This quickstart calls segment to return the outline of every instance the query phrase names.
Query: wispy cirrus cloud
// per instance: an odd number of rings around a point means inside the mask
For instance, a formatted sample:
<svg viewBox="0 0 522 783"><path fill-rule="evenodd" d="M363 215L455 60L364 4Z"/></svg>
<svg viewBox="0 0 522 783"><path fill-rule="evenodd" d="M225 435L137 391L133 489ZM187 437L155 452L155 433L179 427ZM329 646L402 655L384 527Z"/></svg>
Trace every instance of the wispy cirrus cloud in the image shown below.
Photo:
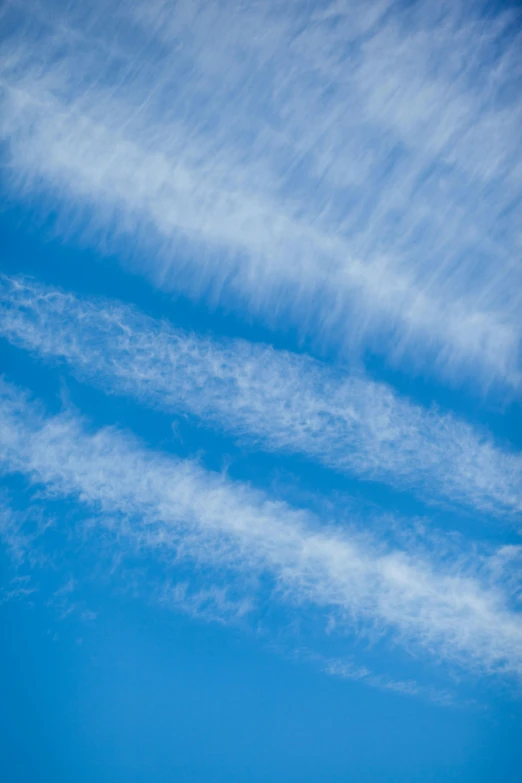
<svg viewBox="0 0 522 783"><path fill-rule="evenodd" d="M307 607L335 613L343 627L381 634L406 645L474 670L522 675L522 626L519 613L513 610L501 584L487 584L460 562L453 566L420 558L406 551L387 550L352 531L343 532L321 524L312 514L272 499L250 487L203 469L192 461L184 461L145 449L130 436L111 429L90 431L82 421L72 415L47 416L18 389L3 382L0 409L2 438L0 458L4 471L20 473L55 497L72 496L98 512L101 526L106 515L121 522L121 534L128 533L139 546L187 558L212 567L246 575L250 581L265 575L271 598L306 611Z"/></svg>
<svg viewBox="0 0 522 783"><path fill-rule="evenodd" d="M423 498L462 503L477 511L515 518L522 510L522 459L520 454L495 445L494 441L454 416L423 408L395 394L388 386L353 376L302 356L243 341L212 340L183 332L115 301L79 298L27 278L0 278L0 334L18 346L36 353L43 359L66 361L74 374L110 392L128 395L170 413L188 412L248 443L270 450L300 454L333 469L415 492Z"/></svg>
<svg viewBox="0 0 522 783"><path fill-rule="evenodd" d="M109 581L116 593L129 594L154 606L184 614L195 620L214 624L239 626L243 630L255 630L257 637L271 650L289 659L319 667L326 675L361 681L366 686L421 698L445 706L455 705L455 694L445 690L424 686L414 680L395 680L349 660L330 659L303 649L286 651L279 631L273 638L266 624L260 629L256 603L248 592L248 586L231 583L230 577L218 582L201 579L201 574L182 579L169 576L162 580L156 565L155 575L138 563L133 570L126 563L127 559L135 560L143 545L140 541L128 552L124 551L129 535L122 536L121 525L115 519L113 528L106 518L104 524L108 523L114 538L105 541L99 534L100 522L93 518L82 519L76 535L70 528L67 532L68 546L59 553L62 570L64 559L76 575L44 589L34 579L35 565L48 566L42 555L45 550L42 539L45 529L34 532L31 517L42 517L47 512L45 498L26 512L14 511L9 502L9 497L0 498L0 542L11 556L16 575L0 583L0 605L14 601L44 602L45 608L62 621L72 617L86 624L95 623L99 613L85 607L85 584L99 577L99 571L110 574ZM96 558L95 569L90 561L87 577L84 564L70 562L67 558L78 544L78 535L84 551L89 544L89 555ZM30 573L19 574L21 565L30 566ZM55 561L53 570L57 575L61 572ZM27 533L28 522L33 534ZM168 562L168 555L162 559Z"/></svg>
<svg viewBox="0 0 522 783"><path fill-rule="evenodd" d="M512 262L522 246L518 216L522 189L522 166L518 142L522 103L517 83L519 39L513 14L488 14L479 3L472 13L466 3L337 3L317 9L307 4L157 3L89 4L76 11L58 3L52 23L47 12L27 23L27 10L15 3L11 14L22 19L6 46L1 68L3 121L0 132L7 145L9 171L22 192L50 192L63 209L78 206L105 232L140 238L148 252L135 262L158 284L199 294L208 291L275 319L286 313L302 328L335 332L345 344L374 346L390 355L433 361L448 370L466 370L486 383L497 380L520 386L520 273Z"/></svg>
<svg viewBox="0 0 522 783"><path fill-rule="evenodd" d="M43 515L41 509L33 508L25 512L18 511L11 508L8 498L0 494L0 541L5 549L9 554L13 565L17 568L27 563L31 565L45 560L45 555L34 546L42 537L48 529L53 527L54 521L51 514ZM24 581L25 577L16 577L14 582L18 579Z"/></svg>
<svg viewBox="0 0 522 783"><path fill-rule="evenodd" d="M348 660L331 659L323 662L325 673L338 678L362 682L371 687L424 698L439 704L448 706L454 702L454 696L450 692L424 686L413 680L393 680L388 677L374 673L365 666L360 666Z"/></svg>

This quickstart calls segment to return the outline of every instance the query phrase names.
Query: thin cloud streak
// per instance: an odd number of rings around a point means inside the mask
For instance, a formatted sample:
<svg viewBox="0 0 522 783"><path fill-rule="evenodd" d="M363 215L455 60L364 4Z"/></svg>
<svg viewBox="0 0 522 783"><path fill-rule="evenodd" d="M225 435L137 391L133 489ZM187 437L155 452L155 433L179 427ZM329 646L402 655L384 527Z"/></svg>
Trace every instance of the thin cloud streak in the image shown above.
<svg viewBox="0 0 522 783"><path fill-rule="evenodd" d="M454 695L449 692L423 686L413 680L393 680L380 674L375 674L364 666L355 665L350 661L334 659L327 661L323 664L325 673L331 676L354 681L360 681L371 687L424 698L442 706L450 706L454 701Z"/></svg>
<svg viewBox="0 0 522 783"><path fill-rule="evenodd" d="M312 514L273 500L250 487L205 470L192 461L183 461L144 449L135 439L109 428L91 433L81 420L71 415L47 416L18 389L3 382L1 391L0 416L2 435L0 458L4 471L22 473L53 496L72 496L98 511L101 526L105 515L117 516L142 546L180 554L208 565L245 574L251 580L255 574L269 574L274 582L273 597L304 609L308 606L336 612L345 627L385 634L400 643L482 672L522 675L522 626L519 614L511 610L500 585L484 587L474 575L415 557L404 551L386 551L353 534L337 532L321 525Z"/></svg>
<svg viewBox="0 0 522 783"><path fill-rule="evenodd" d="M43 360L65 360L73 373L111 393L123 394L170 413L189 413L254 447L303 455L334 470L408 490L425 499L461 503L479 512L514 518L522 511L522 455L497 447L492 440L451 415L425 409L397 396L388 386L358 377L352 377L306 357L239 340L231 341L210 340L183 332L111 300L82 299L24 278L0 278L0 334L15 345L38 354Z"/></svg>
<svg viewBox="0 0 522 783"><path fill-rule="evenodd" d="M510 15L500 15L485 24L478 10L465 16L462 4L419 3L410 16L400 4L332 3L321 12L300 4L248 4L159 3L89 6L77 12L59 6L57 24L35 22L10 38L0 69L3 89L1 134L8 146L10 175L22 193L47 192L61 209L82 208L103 233L137 237L149 251L137 264L157 285L225 298L274 319L289 314L301 328L320 329L331 338L334 329L346 345L368 344L397 358L405 353L422 363L437 363L448 372L470 372L484 384L497 380L520 386L520 275L513 262L522 247L517 212L522 192L522 166L518 145L522 101L513 83L518 43ZM119 23L108 26L106 14Z"/></svg>

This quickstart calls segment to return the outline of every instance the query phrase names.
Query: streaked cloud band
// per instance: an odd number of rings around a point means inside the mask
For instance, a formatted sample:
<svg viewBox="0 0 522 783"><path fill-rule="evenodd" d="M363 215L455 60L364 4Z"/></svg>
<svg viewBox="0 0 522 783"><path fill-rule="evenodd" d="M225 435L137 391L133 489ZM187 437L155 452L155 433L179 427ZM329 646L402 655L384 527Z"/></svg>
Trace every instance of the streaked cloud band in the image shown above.
<svg viewBox="0 0 522 783"><path fill-rule="evenodd" d="M454 416L423 408L398 396L388 386L350 375L303 356L240 340L212 340L187 333L143 315L135 309L110 300L82 299L24 278L0 278L0 334L19 347L37 353L42 359L66 361L73 373L111 393L125 394L170 413L187 412L255 447L302 455L337 471L416 492L422 498L460 503L480 512L516 517L522 509L522 456L501 447Z"/></svg>
<svg viewBox="0 0 522 783"><path fill-rule="evenodd" d="M251 574L266 572L274 578L274 597L337 611L344 624L368 627L443 658L480 670L522 673L522 627L519 614L511 611L500 587L484 588L475 578L400 552L373 548L366 539L325 528L309 513L294 508L223 476L203 470L199 465L146 450L130 436L108 429L90 432L82 421L70 415L46 416L16 388L2 383L0 409L2 432L1 459L4 471L20 472L55 496L72 496L100 512L100 525L105 514L117 514L128 520L129 527L146 545L175 550L207 564Z"/></svg>
<svg viewBox="0 0 522 783"><path fill-rule="evenodd" d="M13 34L0 69L3 90L1 134L9 149L8 172L21 193L51 193L61 213L84 208L104 235L128 235L148 249L137 265L158 285L201 295L209 290L265 316L291 315L299 328L337 334L343 344L383 346L392 357L407 353L421 363L435 363L449 372L468 372L485 384L497 381L520 386L520 275L513 261L521 248L515 205L520 203L522 172L517 142L522 103L510 84L518 40L501 14L485 33L479 10L465 22L457 4L443 3L439 14L422 2L409 17L400 4L331 3L322 13L295 2L282 12L268 5L160 3L109 5L121 25L107 37L104 10L95 3L78 14L59 5L57 25L41 19L30 43ZM486 77L474 58L479 50L492 66ZM346 59L347 40L354 59ZM135 40L143 42L138 59Z"/></svg>

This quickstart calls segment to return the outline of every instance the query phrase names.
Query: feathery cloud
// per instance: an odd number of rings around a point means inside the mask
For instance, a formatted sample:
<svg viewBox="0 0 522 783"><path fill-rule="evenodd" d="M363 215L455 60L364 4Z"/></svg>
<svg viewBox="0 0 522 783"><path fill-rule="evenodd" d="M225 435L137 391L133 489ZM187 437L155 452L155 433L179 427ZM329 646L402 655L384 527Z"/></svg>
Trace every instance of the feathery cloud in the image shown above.
<svg viewBox="0 0 522 783"><path fill-rule="evenodd" d="M231 341L204 339L152 319L131 308L110 300L82 299L24 278L0 278L0 334L19 347L38 353L43 360L65 360L74 374L110 392L124 394L171 413L187 412L247 443L270 450L296 453L339 471L413 491L423 498L462 503L477 511L515 518L522 510L522 456L496 446L493 441L453 415L425 409L397 396L388 386L349 375L308 358L240 340Z"/></svg>
<svg viewBox="0 0 522 783"><path fill-rule="evenodd" d="M295 606L334 610L345 627L380 632L399 642L479 671L522 674L522 626L519 613L512 610L500 584L485 586L477 576L397 550L386 551L355 534L331 529L321 524L311 513L288 506L246 486L201 468L197 464L146 450L130 436L108 429L91 432L80 419L69 415L47 416L18 389L3 382L1 390L0 417L2 436L0 458L4 471L22 473L53 496L72 496L98 511L101 526L106 514L122 519L122 525L141 546L182 555L215 568L248 574L268 574L273 580L273 597Z"/></svg>

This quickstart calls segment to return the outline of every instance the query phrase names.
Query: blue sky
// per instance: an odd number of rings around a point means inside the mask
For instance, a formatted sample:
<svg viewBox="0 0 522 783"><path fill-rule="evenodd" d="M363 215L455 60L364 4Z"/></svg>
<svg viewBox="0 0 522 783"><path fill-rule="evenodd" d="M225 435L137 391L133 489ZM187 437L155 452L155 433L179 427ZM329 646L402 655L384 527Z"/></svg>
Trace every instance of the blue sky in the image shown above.
<svg viewBox="0 0 522 783"><path fill-rule="evenodd" d="M4 777L10 783L76 781L517 781L520 773L522 646L521 599L522 425L521 122L521 20L518 5L465 2L197 2L28 2L3 6L0 68L1 262L0 293L0 474L1 754Z"/></svg>

